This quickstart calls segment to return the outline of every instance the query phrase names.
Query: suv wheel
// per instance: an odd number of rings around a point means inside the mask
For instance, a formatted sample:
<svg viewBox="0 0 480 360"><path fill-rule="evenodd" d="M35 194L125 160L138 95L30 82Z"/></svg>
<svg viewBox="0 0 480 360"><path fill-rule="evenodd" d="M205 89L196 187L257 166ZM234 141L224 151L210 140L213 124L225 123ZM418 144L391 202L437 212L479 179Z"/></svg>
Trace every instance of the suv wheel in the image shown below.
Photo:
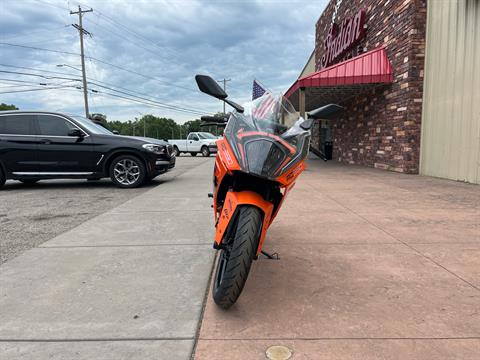
<svg viewBox="0 0 480 360"><path fill-rule="evenodd" d="M210 156L210 152L207 146L203 146L201 150L201 152L204 157L208 157Z"/></svg>
<svg viewBox="0 0 480 360"><path fill-rule="evenodd" d="M6 180L5 174L4 173L1 167L0 168L0 188L5 184Z"/></svg>
<svg viewBox="0 0 480 360"><path fill-rule="evenodd" d="M110 177L113 183L118 186L122 188L134 188L140 186L144 181L146 177L146 171L145 166L141 160L135 156L129 155L122 155L114 159L110 166Z"/></svg>

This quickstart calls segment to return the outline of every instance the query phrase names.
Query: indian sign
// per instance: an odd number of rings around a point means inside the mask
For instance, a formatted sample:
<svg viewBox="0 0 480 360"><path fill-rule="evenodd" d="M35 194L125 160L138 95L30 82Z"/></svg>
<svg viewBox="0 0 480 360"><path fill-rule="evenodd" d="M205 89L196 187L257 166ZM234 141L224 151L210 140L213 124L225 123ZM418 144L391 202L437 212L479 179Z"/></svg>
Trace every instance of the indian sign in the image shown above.
<svg viewBox="0 0 480 360"><path fill-rule="evenodd" d="M365 36L365 11L361 9L355 16L347 18L341 23L340 27L335 23L332 24L324 43L324 55L322 56L321 63L322 69L330 65L342 57Z"/></svg>

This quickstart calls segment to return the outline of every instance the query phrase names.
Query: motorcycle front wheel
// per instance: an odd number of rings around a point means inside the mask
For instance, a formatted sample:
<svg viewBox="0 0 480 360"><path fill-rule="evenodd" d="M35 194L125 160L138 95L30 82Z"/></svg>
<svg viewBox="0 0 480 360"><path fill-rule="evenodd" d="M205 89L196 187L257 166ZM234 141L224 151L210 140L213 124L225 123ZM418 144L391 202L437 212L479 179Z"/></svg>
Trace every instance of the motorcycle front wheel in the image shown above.
<svg viewBox="0 0 480 360"><path fill-rule="evenodd" d="M250 270L251 264L256 252L262 224L262 216L260 210L256 207L249 205L243 205L238 208L238 212L236 220L236 226L230 239L226 244L225 248L220 250L218 256L213 284L213 297L216 304L224 309L228 309L236 302L242 291L247 279Z"/></svg>

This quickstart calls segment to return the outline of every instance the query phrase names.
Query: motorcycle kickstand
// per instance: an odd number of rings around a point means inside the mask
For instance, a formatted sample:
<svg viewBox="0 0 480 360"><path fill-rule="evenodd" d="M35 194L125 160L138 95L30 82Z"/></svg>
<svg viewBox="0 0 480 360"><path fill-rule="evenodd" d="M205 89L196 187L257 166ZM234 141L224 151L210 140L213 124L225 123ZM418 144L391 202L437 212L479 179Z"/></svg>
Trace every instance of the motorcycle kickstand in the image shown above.
<svg viewBox="0 0 480 360"><path fill-rule="evenodd" d="M280 260L278 253L276 252L272 254L267 253L267 252L262 250L261 253L262 254L267 258L270 260Z"/></svg>

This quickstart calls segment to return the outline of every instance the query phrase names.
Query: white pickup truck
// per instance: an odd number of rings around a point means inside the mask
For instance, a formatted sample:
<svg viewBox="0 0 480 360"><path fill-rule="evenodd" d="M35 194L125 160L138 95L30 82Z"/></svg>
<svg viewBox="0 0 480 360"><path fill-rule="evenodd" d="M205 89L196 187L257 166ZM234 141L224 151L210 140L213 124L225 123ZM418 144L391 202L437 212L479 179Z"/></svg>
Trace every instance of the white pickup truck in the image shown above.
<svg viewBox="0 0 480 360"><path fill-rule="evenodd" d="M205 157L209 157L211 153L216 153L217 151L216 140L219 138L210 133L206 132L192 132L188 134L187 139L177 140L168 140L169 143L173 145L173 153L177 156L183 153L190 153L193 157L200 153Z"/></svg>

